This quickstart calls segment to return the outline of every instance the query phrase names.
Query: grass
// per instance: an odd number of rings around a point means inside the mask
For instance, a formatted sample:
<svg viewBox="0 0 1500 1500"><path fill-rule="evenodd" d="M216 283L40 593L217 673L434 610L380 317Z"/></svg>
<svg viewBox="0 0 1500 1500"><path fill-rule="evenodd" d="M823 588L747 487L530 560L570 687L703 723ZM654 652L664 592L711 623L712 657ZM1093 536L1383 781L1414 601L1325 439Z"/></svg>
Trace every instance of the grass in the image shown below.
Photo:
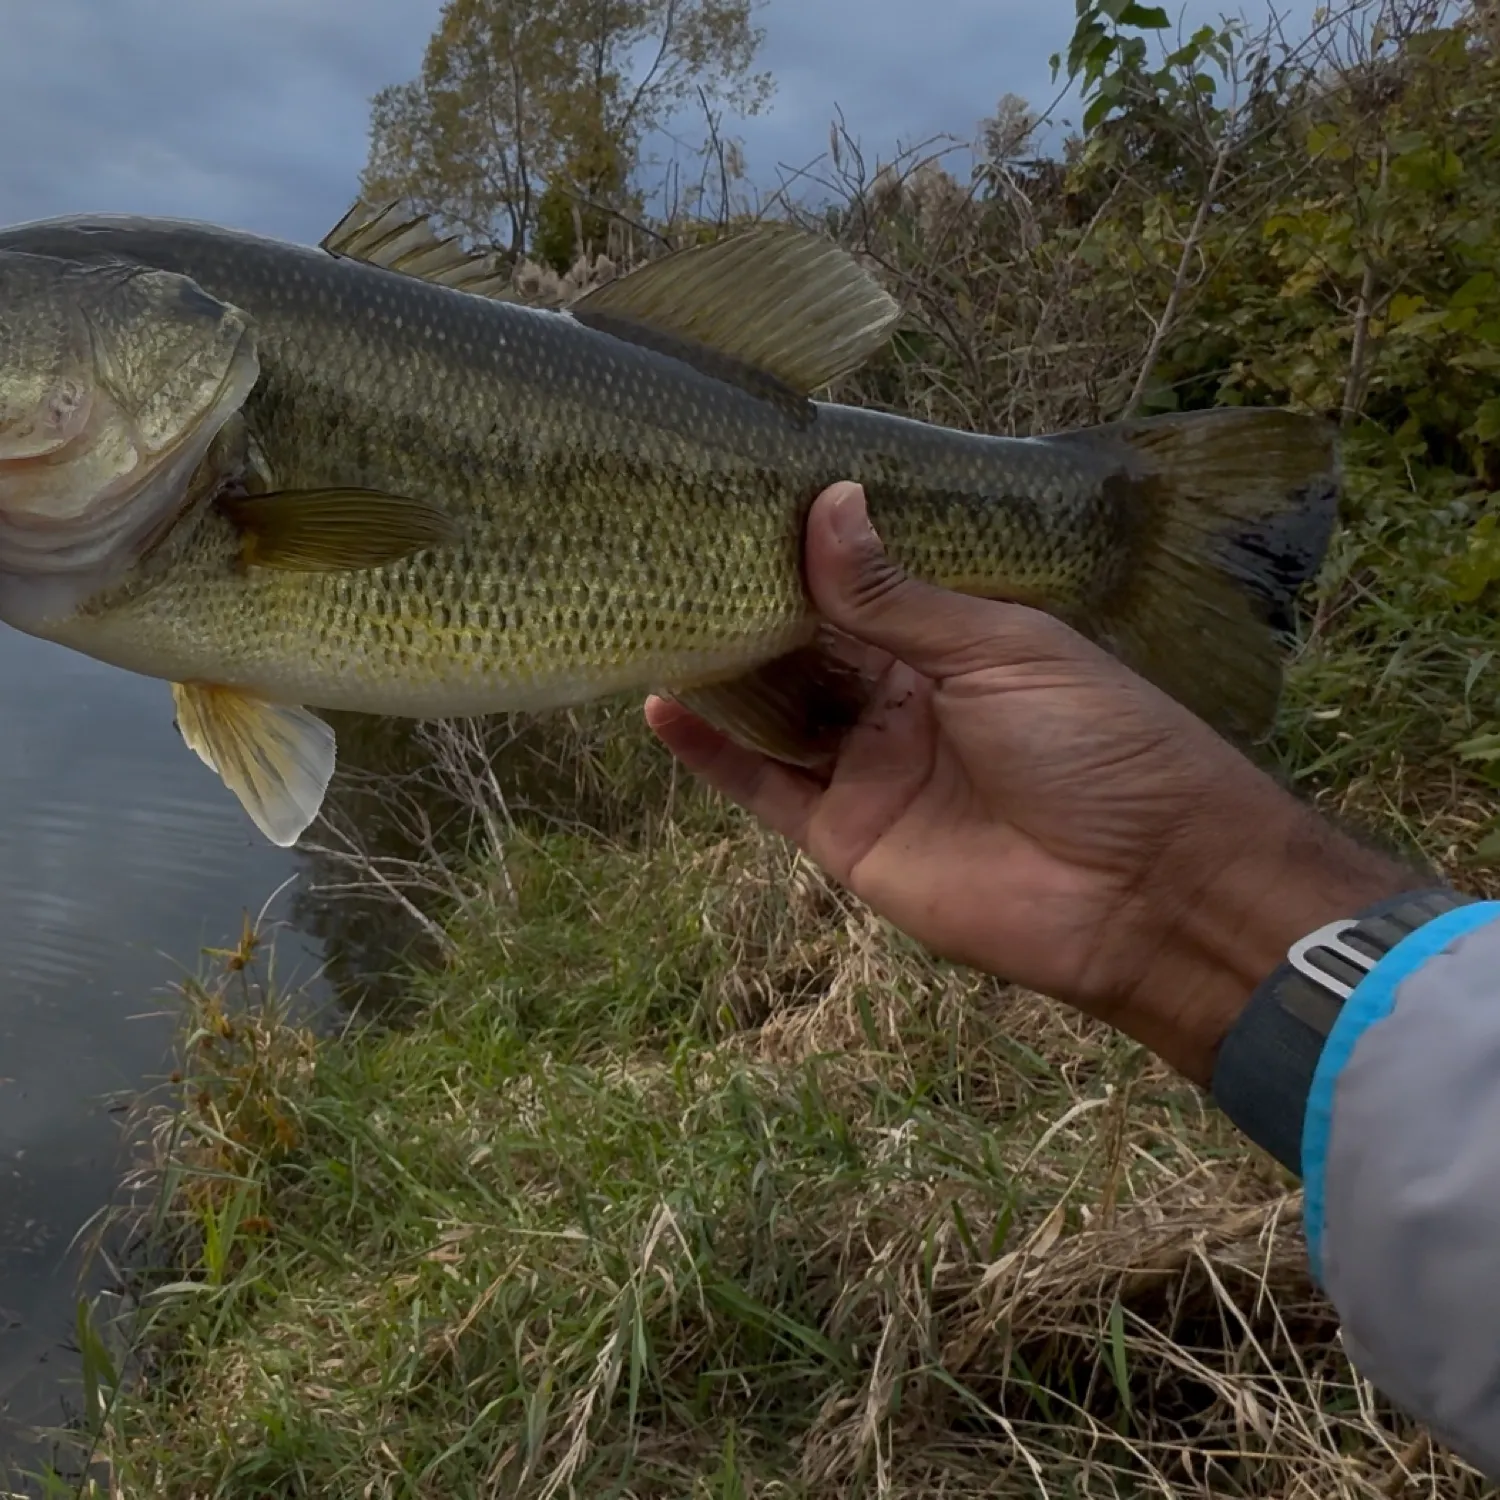
<svg viewBox="0 0 1500 1500"><path fill-rule="evenodd" d="M521 844L511 869L521 908L506 928L475 933L430 991L422 1025L327 1048L270 1014L222 1025L210 990L198 995L208 1063L192 1087L177 1157L186 1256L147 1300L154 1368L111 1416L107 1444L125 1495L810 1494L858 1490L994 1493L1096 1477L1126 1494L1190 1441L1212 1453L1220 1493L1261 1493L1251 1412L1326 1410L1298 1446L1338 1451L1340 1376L1320 1357L1287 1404L1251 1353L1250 1332L1292 1360L1280 1321L1328 1323L1296 1283L1295 1213L1265 1239L1261 1205L1284 1197L1276 1175L1241 1155L1200 1102L1116 1040L979 979L929 967L836 898L783 851L748 830L703 853L614 851L574 836ZM1239 1298L1248 1313L1235 1374L1203 1362ZM780 1005L739 982L746 970L788 979L804 1000ZM813 952L784 891L831 910Z"/></svg>
<svg viewBox="0 0 1500 1500"><path fill-rule="evenodd" d="M173 1108L158 1110L146 1183L158 1226L134 1275L131 1361L92 1354L98 1493L180 1500L286 1497L633 1496L1479 1496L1482 1483L1356 1379L1341 1355L1334 1315L1307 1278L1297 1185L1138 1048L1042 999L930 959L834 888L784 844L690 789L664 787L654 760L659 814L608 832L523 818L509 827L503 880L484 867L448 920L446 960L414 973L401 1021L319 1040L262 981L255 935L185 993L184 1073ZM1286 773L1337 810L1421 847L1476 889L1487 877L1464 863L1493 818L1495 796L1454 748L1500 718L1482 614L1453 606L1439 565L1453 520L1364 473L1364 520L1341 539L1287 709ZM638 713L632 704L594 718L620 768L640 765Z"/></svg>
<svg viewBox="0 0 1500 1500"><path fill-rule="evenodd" d="M1408 474L1382 439L1349 445L1348 506L1357 520L1339 533L1323 573L1310 637L1291 673L1283 733L1283 770L1308 794L1365 817L1373 826L1454 869L1465 869L1487 833L1500 825L1497 779L1481 775L1481 763L1465 755L1465 746L1500 721L1500 644L1490 603L1456 604L1450 564L1487 499L1445 474ZM1486 874L1471 866L1467 878L1484 882Z"/></svg>

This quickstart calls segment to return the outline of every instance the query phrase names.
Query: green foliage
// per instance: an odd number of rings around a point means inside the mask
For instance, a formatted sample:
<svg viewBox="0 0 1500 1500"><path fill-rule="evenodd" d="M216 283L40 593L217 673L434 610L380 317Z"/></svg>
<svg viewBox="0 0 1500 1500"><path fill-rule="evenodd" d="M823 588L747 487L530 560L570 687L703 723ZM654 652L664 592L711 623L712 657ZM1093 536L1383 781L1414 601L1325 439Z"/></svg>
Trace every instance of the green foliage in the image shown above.
<svg viewBox="0 0 1500 1500"><path fill-rule="evenodd" d="M1142 277L1156 269L1156 292L1144 305L1164 306L1198 197L1212 181L1211 205L1192 243L1191 289L1161 344L1152 380L1160 402L1290 404L1396 432L1408 457L1425 456L1483 480L1500 478L1500 277L1500 66L1476 11L1383 38L1376 27L1369 52L1343 59L1326 48L1272 58L1266 39L1247 41L1239 28L1202 29L1151 66L1135 8L1080 0L1079 22L1067 60L1089 103L1074 190L1097 202L1113 192L1115 208L1087 251L1107 276L1103 289L1140 296Z"/></svg>
<svg viewBox="0 0 1500 1500"><path fill-rule="evenodd" d="M1080 82L1086 102L1082 129L1088 135L1113 118L1138 116L1149 108L1166 118L1188 106L1195 112L1216 96L1229 72L1234 46L1244 30L1239 22L1226 21L1218 28L1206 25L1152 63L1146 34L1168 31L1172 23L1164 7L1139 5L1132 0L1077 0L1078 20L1065 57L1054 53L1050 65L1055 79L1065 65L1069 78Z"/></svg>
<svg viewBox="0 0 1500 1500"><path fill-rule="evenodd" d="M1455 28L1402 60L1410 67L1396 97L1371 120L1356 113L1351 102L1335 98L1302 143L1310 166L1295 195L1285 195L1264 220L1257 275L1238 321L1243 350L1225 387L1245 389L1255 399L1284 399L1364 418L1395 434L1412 456L1425 456L1483 478L1500 457L1486 399L1500 381L1500 289L1494 271L1500 235L1500 143L1494 101L1500 71Z"/></svg>
<svg viewBox="0 0 1500 1500"><path fill-rule="evenodd" d="M503 244L517 255L528 252L540 231L543 259L565 270L580 250L574 204L594 212L639 210L632 184L644 139L688 109L712 102L749 115L770 96L770 79L752 68L763 35L753 22L754 0L446 0L417 79L381 90L373 102L369 159L362 179L363 192L377 199L401 198L483 244ZM584 240L601 249L598 222L585 225Z"/></svg>
<svg viewBox="0 0 1500 1500"><path fill-rule="evenodd" d="M1491 495L1490 500L1492 508L1478 520L1469 534L1467 548L1452 564L1456 598L1467 603L1478 601L1493 584L1500 583L1500 495Z"/></svg>

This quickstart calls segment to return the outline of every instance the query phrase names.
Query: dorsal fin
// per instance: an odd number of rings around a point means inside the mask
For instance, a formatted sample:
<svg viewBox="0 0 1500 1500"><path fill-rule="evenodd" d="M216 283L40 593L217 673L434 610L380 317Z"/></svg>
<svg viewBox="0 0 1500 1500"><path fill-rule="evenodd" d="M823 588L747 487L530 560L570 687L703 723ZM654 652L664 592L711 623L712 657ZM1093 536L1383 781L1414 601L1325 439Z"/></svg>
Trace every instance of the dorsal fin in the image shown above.
<svg viewBox="0 0 1500 1500"><path fill-rule="evenodd" d="M849 252L817 236L781 226L764 226L716 243L673 252L582 296L569 310L582 322L668 350L674 341L704 349L768 376L802 397L862 364L887 340L902 310Z"/></svg>
<svg viewBox="0 0 1500 1500"><path fill-rule="evenodd" d="M577 320L589 327L681 361L713 379L738 387L753 396L769 402L801 430L810 426L816 417L815 407L809 397L776 376L731 354L644 323L605 312L586 310L573 312Z"/></svg>
<svg viewBox="0 0 1500 1500"><path fill-rule="evenodd" d="M350 258L477 295L506 300L510 294L510 271L495 254L466 251L454 237L439 237L426 217L413 214L396 201L380 209L360 198L321 242L321 248L333 255Z"/></svg>

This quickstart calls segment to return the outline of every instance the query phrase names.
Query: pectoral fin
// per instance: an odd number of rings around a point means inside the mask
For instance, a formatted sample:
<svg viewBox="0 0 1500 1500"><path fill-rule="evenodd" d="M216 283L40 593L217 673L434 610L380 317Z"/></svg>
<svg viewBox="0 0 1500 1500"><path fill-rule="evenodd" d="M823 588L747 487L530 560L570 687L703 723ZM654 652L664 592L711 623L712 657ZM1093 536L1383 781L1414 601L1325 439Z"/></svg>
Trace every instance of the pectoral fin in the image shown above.
<svg viewBox="0 0 1500 1500"><path fill-rule="evenodd" d="M671 696L738 743L783 762L812 769L824 768L836 755L844 736L858 721L869 699L870 683L859 671L836 657L822 641L789 653L737 677L710 684L671 689Z"/></svg>
<svg viewBox="0 0 1500 1500"><path fill-rule="evenodd" d="M458 524L448 513L430 502L353 488L279 492L226 498L219 502L220 509L243 534L243 559L248 565L285 570L323 572L379 567L458 538Z"/></svg>
<svg viewBox="0 0 1500 1500"><path fill-rule="evenodd" d="M262 832L279 847L292 846L318 814L336 763L335 732L325 721L301 707L268 703L231 689L209 685L173 683L178 728L188 746L221 777Z"/></svg>

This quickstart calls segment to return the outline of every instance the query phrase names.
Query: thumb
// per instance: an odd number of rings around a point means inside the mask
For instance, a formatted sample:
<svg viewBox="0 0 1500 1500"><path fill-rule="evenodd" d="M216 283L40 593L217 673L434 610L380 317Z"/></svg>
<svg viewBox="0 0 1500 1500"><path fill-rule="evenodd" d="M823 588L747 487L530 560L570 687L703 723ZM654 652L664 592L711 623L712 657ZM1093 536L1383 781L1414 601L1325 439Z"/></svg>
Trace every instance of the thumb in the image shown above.
<svg viewBox="0 0 1500 1500"><path fill-rule="evenodd" d="M869 520L863 489L855 483L838 483L819 494L809 515L806 546L807 583L817 608L826 619L852 637L889 652L928 677L940 679L991 666L1056 654L1058 623L1029 609L956 593L915 580L889 558Z"/></svg>

